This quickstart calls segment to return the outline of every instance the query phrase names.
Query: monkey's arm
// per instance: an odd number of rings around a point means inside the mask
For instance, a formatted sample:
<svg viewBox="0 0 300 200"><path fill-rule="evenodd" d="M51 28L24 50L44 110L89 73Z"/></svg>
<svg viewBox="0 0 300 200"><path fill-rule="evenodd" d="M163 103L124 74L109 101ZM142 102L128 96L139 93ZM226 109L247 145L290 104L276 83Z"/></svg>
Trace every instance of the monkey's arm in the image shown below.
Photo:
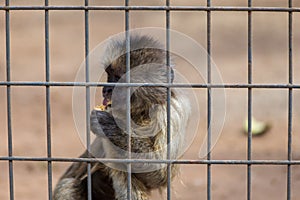
<svg viewBox="0 0 300 200"><path fill-rule="evenodd" d="M87 199L87 170L88 164L85 162L74 162L67 170L64 174L60 179L54 191L54 200L83 200ZM114 196L114 192L112 182L107 170L103 164L98 162L92 162L91 164L92 186L92 190L91 188L93 200L111 200L115 199ZM91 149L98 148L99 151L101 151L101 139L96 138L92 145L91 144ZM90 156L87 150L79 158L87 158Z"/></svg>
<svg viewBox="0 0 300 200"><path fill-rule="evenodd" d="M122 131L118 126L115 121L113 117L110 113L103 111L98 111L94 110L91 114L91 130L99 137L106 137L112 144L121 149L125 152L127 152L128 144L128 134ZM162 171L158 170L150 173L154 176L143 176L145 177L136 176L136 174L132 174L132 195L131 200L148 200L149 193L152 188L147 186L152 186L153 179L161 179L165 173L161 174ZM112 170L112 178L115 191L116 198L119 200L123 200L127 199L127 172L118 170ZM137 153L147 153L153 151L153 142L151 138L147 137L142 138L138 137L131 137L131 148L132 152ZM155 185L155 187L159 187L159 185ZM134 167L135 165L131 166ZM142 174L146 175L145 173Z"/></svg>

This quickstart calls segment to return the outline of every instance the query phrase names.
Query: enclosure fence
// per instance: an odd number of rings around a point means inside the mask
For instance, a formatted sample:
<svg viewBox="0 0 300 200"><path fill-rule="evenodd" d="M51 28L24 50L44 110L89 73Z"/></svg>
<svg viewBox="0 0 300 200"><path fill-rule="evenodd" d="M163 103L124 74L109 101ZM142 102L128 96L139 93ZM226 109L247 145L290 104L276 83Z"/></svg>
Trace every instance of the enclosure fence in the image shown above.
<svg viewBox="0 0 300 200"><path fill-rule="evenodd" d="M211 169L213 165L242 165L247 166L247 200L253 199L251 195L252 181L252 166L257 165L279 165L286 166L287 170L286 178L287 182L286 188L287 194L286 199L292 199L291 194L292 165L300 165L300 161L292 159L292 134L293 90L300 89L300 85L293 82L293 13L300 12L300 8L293 6L292 0L288 0L288 7L252 7L252 0L248 0L248 7L211 6L211 0L207 0L207 6L170 6L170 0L166 0L165 6L131 6L129 0L125 0L124 6L90 6L88 0L84 0L84 6L49 6L48 0L44 0L44 6L10 6L10 1L6 0L4 5L0 6L0 10L5 13L6 69L6 81L0 81L0 87L6 87L7 105L7 115L8 155L0 157L0 161L4 161L8 162L9 168L9 179L10 199L14 200L14 162L25 161L40 161L47 162L48 178L48 198L51 200L53 197L52 166L53 162L88 162L88 200L92 199L91 186L91 162L99 162L126 163L128 172L128 199L131 199L131 164L140 162L153 163L162 163L167 164L168 174L167 199L172 199L171 192L171 164L182 165L198 164L207 166L207 200L213 199L212 194L212 186L211 179L213 175ZM130 12L138 10L146 12L157 11L165 11L166 37L167 44L166 48L168 53L170 46L170 13L178 11L192 11L205 12L207 15L207 44L206 49L208 53L207 64L207 83L203 84L197 84L149 83L138 84L128 82L120 85L129 87L140 86L150 87L157 86L167 88L167 94L168 144L170 141L170 120L171 116L170 109L170 88L205 88L207 91L207 116L208 122L207 129L208 133L207 143L208 153L211 148L211 126L209 125L211 117L211 90L215 88L245 88L248 92L247 96L248 102L247 106L248 124L247 155L247 159L243 160L214 160L210 152L204 160L181 160L167 159L163 160L131 159L129 154L129 159L61 158L52 157L51 148L51 112L50 89L57 86L61 87L65 86L86 87L86 125L87 149L90 150L90 121L89 117L90 109L90 87L105 86L114 86L114 83L106 83L90 82L89 75L89 60L86 59L86 82L55 82L51 81L50 73L49 38L49 13L55 10L80 10L85 13L84 17L85 23L85 55L87 59L90 50L89 43L89 10L109 11L113 10L117 11L124 12L125 16L126 46L128 50L130 49L130 38L128 32L130 29ZM245 84L211 84L211 29L212 25L211 18L211 13L219 11L244 12L248 13L247 37L248 41L248 82ZM288 14L288 58L288 83L284 84L252 84L252 16L254 12L279 12ZM267 89L276 88L288 90L288 128L286 132L288 136L287 153L285 160L253 160L252 157L252 90L258 88ZM46 102L47 138L47 157L18 157L13 155L13 140L11 102L11 88L21 86L45 86ZM23 11L25 10L40 10L44 11L45 72L45 81L11 81L10 30L10 11ZM127 132L130 133L130 112L127 116ZM128 72L130 66L129 50L128 51L126 64ZM167 55L167 64L170 65L170 56ZM168 145L168 158L170 158L170 145ZM127 101L130 102L130 97L128 94ZM127 104L129 109L130 103Z"/></svg>

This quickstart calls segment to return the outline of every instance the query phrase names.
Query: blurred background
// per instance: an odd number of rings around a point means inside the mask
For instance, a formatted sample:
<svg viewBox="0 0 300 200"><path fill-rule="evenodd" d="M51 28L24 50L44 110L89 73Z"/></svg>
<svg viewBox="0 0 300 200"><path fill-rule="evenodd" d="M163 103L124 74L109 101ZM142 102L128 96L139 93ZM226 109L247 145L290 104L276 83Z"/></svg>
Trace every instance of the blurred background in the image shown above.
<svg viewBox="0 0 300 200"><path fill-rule="evenodd" d="M252 12L253 42L253 84L288 84L288 12ZM44 11L32 10L11 10L10 14L11 38L11 81L45 81ZM224 83L231 84L247 84L247 12L212 11L211 16L211 32L212 58L221 73ZM47 157L46 124L46 110L45 87L14 86L11 90L12 109L13 156ZM74 81L78 69L84 59L84 11L50 11L50 71L51 81ZM272 129L260 136L252 138L252 160L287 160L288 100L288 89L253 89L253 117L270 125ZM233 160L247 159L247 136L243 132L243 124L247 114L247 89L236 89L226 89L226 114L225 123L220 137L212 152L212 159ZM80 140L73 121L72 106L72 87L51 87L51 119L52 157L77 157L85 150ZM14 192L16 200L29 199L33 200L47 199L47 162L22 162L14 161ZM212 165L212 199L223 200L230 199L246 199L247 189L247 165ZM252 199L259 200L271 199L275 200L286 199L287 177L287 166L275 165L254 165L252 169ZM206 199L207 165L181 165L181 175L172 184L172 199L183 199L187 200ZM90 11L90 50L112 35L124 31L125 16L124 11ZM190 36L206 49L206 11L172 11L171 15L171 28ZM130 11L130 28L155 27L165 27L165 11ZM300 160L300 90L293 90L292 159ZM294 12L293 17L293 82L300 85L300 13ZM6 87L0 85L0 156L8 156ZM5 10L0 10L0 81L6 81L5 36ZM203 119L200 124L199 133L188 151L184 154L183 159L197 159L202 136L206 133L206 110L201 109ZM9 199L9 190L8 161L0 161L0 199ZM300 199L300 166L296 165L292 167L292 199ZM261 7L288 7L288 0L253 0L251 5ZM247 6L247 0L212 0L212 6ZM53 162L53 187L69 164ZM170 5L206 6L205 0L172 0ZM83 0L50 0L50 5L84 5ZM149 1L131 0L129 5L165 5L165 1L157 0ZM14 0L9 3L16 6L44 5L41 0L24 1ZM112 0L94 1L90 0L90 5L124 5L123 1ZM153 199L164 199L165 193L153 192ZM206 102L206 90L200 89L203 95L201 99ZM293 7L300 7L300 1L294 1ZM0 5L4 6L4 1L0 1Z"/></svg>

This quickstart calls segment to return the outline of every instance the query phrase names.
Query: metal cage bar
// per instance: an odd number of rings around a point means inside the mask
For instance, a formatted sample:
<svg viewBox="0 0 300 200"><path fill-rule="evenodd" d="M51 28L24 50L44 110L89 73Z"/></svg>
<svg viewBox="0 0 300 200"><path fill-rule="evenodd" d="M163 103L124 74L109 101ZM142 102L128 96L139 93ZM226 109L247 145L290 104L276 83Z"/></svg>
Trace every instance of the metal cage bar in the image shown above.
<svg viewBox="0 0 300 200"><path fill-rule="evenodd" d="M50 87L49 85L44 87L46 87L46 121L47 141L47 158L51 158L52 155L51 150L51 114L50 93ZM45 76L46 82L50 82L50 65L49 44L49 11L45 9L45 69ZM51 160L47 162L48 172L48 196L49 200L52 200L52 164ZM48 6L48 0L45 0L45 6Z"/></svg>
<svg viewBox="0 0 300 200"><path fill-rule="evenodd" d="M130 48L131 50L130 41L130 15L129 10L125 10L125 30L126 50L126 83L130 83L131 82L130 77ZM131 87L130 86L126 88L127 92L126 93L126 131L128 135L128 141L127 139L128 147L128 159L131 159L131 112L130 114L131 106L130 95L131 91ZM132 188L132 168L131 163L127 163L127 200L131 200L132 193L131 195ZM125 6L129 6L129 0L125 0Z"/></svg>
<svg viewBox="0 0 300 200"><path fill-rule="evenodd" d="M170 159L163 160L149 159L124 159L90 158L71 158L53 157L49 158L45 157L30 157L10 156L0 156L0 161L28 161L37 162L41 161L48 162L46 161L59 162L93 162L116 163L145 163L166 164L170 163L175 164L196 164L205 165L209 164L218 165L250 165L248 164L255 165L300 165L300 160L244 160L186 160L180 159L182 160Z"/></svg>
<svg viewBox="0 0 300 200"><path fill-rule="evenodd" d="M34 82L26 81L0 81L0 86L36 86L34 87L42 86L46 86L69 87L86 87L88 86L93 87L106 86L129 87L156 87L179 88L245 88L266 89L300 89L300 84L252 84L215 84L187 84L175 83L171 84L165 83L117 83L83 82L42 82L38 81Z"/></svg>
<svg viewBox="0 0 300 200"><path fill-rule="evenodd" d="M289 11L288 16L288 66L288 82L289 84L293 84L293 61L292 63L293 55L293 43L292 45L293 39L292 41L293 33L293 13ZM292 119L293 99L293 89L289 87L288 92L288 156L287 154L288 160L292 160L292 123L293 117ZM291 192L292 172L291 165L287 164L287 200L291 200ZM292 0L288 1L289 8L292 8Z"/></svg>
<svg viewBox="0 0 300 200"><path fill-rule="evenodd" d="M244 11L261 12L300 12L300 8L296 8L294 7L290 8L284 7L253 7L231 6L213 6L209 7L205 6L0 6L0 10L46 10L44 9L51 10L66 10L64 11L71 10L129 10L152 11L205 11L203 12L210 11L235 11L240 12Z"/></svg>
<svg viewBox="0 0 300 200"><path fill-rule="evenodd" d="M208 87L207 90L207 160L211 160L211 116L212 100L211 93L212 88ZM211 84L211 11L207 11L207 84ZM211 200L212 199L211 190L211 163L207 164L207 200ZM207 7L209 8L211 5L211 0L207 0Z"/></svg>
<svg viewBox="0 0 300 200"><path fill-rule="evenodd" d="M247 104L248 110L248 128L247 132L248 136L247 141L247 158L250 162L252 158L252 88L250 88L252 87L248 88L248 106ZM252 12L248 11L248 61L248 84L252 84ZM247 200L251 200L251 191L252 181L251 183L252 178L251 176L252 172L251 168L251 164L247 164ZM248 0L248 7L251 8L252 6L252 0Z"/></svg>
<svg viewBox="0 0 300 200"><path fill-rule="evenodd" d="M89 10L85 10L84 15L84 25L85 29L84 36L85 52L84 50L85 58L85 79L86 83L89 83L90 79L89 60L89 14ZM85 112L86 122L86 143L89 159L90 157L91 144L90 133L90 86L86 84L86 91L85 89L86 95L86 99L85 97L86 105ZM91 164L92 163L88 162L87 167L87 198L88 200L92 200L92 183L91 168ZM85 7L89 5L89 0L84 0Z"/></svg>
<svg viewBox="0 0 300 200"><path fill-rule="evenodd" d="M13 148L12 133L12 125L11 104L11 89L10 85L6 85L7 105L7 118L8 138L8 156L10 159L13 155L13 151L12 146ZM6 10L5 15L5 24L6 44L6 82L10 82L11 81L10 62L10 14L9 10ZM14 187L13 164L13 160L8 160L9 168L9 180L10 200L14 200ZM6 6L9 6L10 2L9 0L6 0L5 3Z"/></svg>
<svg viewBox="0 0 300 200"><path fill-rule="evenodd" d="M168 74L167 80L168 84L171 84L170 57L170 25L171 27L170 20L170 10L166 10L166 58L167 76ZM170 102L171 98L171 89L167 87L167 100L166 98L167 104L167 159L170 160L171 158L171 136L172 132L171 127L171 106ZM170 200L172 196L171 191L171 165L169 162L167 165L167 200ZM170 0L166 0L166 3L165 3L167 7L170 6Z"/></svg>

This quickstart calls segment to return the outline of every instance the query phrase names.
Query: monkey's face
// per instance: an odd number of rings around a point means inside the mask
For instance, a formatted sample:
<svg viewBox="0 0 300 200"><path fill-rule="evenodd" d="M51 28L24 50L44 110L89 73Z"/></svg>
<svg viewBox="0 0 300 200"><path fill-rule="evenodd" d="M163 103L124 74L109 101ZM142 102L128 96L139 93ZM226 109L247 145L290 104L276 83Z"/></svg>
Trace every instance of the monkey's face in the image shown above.
<svg viewBox="0 0 300 200"><path fill-rule="evenodd" d="M122 75L122 72L113 68L112 65L109 65L105 70L107 74L107 82L110 83L115 83L119 81ZM109 102L110 102L112 97L112 93L114 88L113 86L104 86L102 92L104 98L103 103L104 106L107 106Z"/></svg>
<svg viewBox="0 0 300 200"><path fill-rule="evenodd" d="M151 48L149 49L142 49L134 50L130 52L130 83L168 83L168 73L171 72L171 82L173 82L174 76L174 72L172 67L167 67L165 63L165 58L166 53L164 50ZM132 106L140 106L144 107L146 103L148 107L154 104L162 104L166 99L166 88L158 87L140 87L138 88L132 88L131 99ZM107 74L107 82L109 83L126 82L125 73L126 75L126 54L123 54L109 63L105 70ZM111 86L105 86L102 91L104 99L102 105L107 106L112 99L112 94L115 87ZM118 87L117 92L113 94L115 96L114 100L118 99L118 104L121 103L122 105L125 100L126 92L126 87Z"/></svg>

